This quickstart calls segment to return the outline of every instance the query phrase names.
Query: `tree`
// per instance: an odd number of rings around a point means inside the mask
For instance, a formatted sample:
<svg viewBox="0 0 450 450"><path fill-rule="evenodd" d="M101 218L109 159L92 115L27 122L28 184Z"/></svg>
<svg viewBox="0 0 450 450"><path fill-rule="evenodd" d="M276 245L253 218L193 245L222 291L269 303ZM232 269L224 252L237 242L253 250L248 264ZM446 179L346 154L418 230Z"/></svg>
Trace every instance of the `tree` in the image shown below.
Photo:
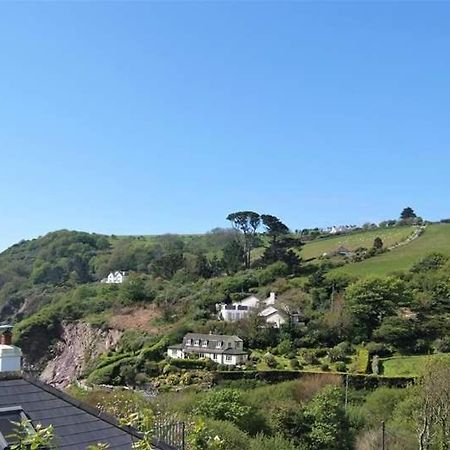
<svg viewBox="0 0 450 450"><path fill-rule="evenodd" d="M377 250L382 250L383 248L383 242L381 238L380 237L376 237L374 240L373 244L373 248Z"/></svg>
<svg viewBox="0 0 450 450"><path fill-rule="evenodd" d="M371 337L373 330L380 325L384 317L392 315L398 306L410 304L411 300L411 294L406 287L403 281L394 277L386 278L370 278L358 281L348 286L345 292L345 300L353 320L354 328L358 337L363 340Z"/></svg>
<svg viewBox="0 0 450 450"><path fill-rule="evenodd" d="M429 359L425 366L419 381L419 409L417 417L417 430L420 450L426 450L430 448L434 448L442 450L448 450L450 445L450 366L449 361L442 358L435 357Z"/></svg>
<svg viewBox="0 0 450 450"><path fill-rule="evenodd" d="M400 217L402 220L413 219L417 217L416 213L414 211L411 207L408 207L404 208L400 215Z"/></svg>
<svg viewBox="0 0 450 450"><path fill-rule="evenodd" d="M251 259L251 251L254 245L257 230L261 222L261 218L258 213L251 211L238 211L240 212L230 213L226 218L231 222L234 228L238 230L243 234L244 260L246 269L250 267Z"/></svg>
<svg viewBox="0 0 450 450"><path fill-rule="evenodd" d="M245 417L251 412L251 408L243 403L240 392L235 389L221 389L223 390L213 391L206 395L198 404L196 408L196 413L203 416L216 420L227 420L238 425L242 422Z"/></svg>
<svg viewBox="0 0 450 450"><path fill-rule="evenodd" d="M304 414L306 421L310 423L310 429L306 436L307 448L314 449L341 450L348 450L352 448L352 435L349 421L345 413L343 393L340 388L333 386L327 386L320 390L306 407Z"/></svg>
<svg viewBox="0 0 450 450"><path fill-rule="evenodd" d="M289 233L289 229L280 219L275 216L271 215L263 214L261 217L261 221L266 230L266 233L272 238L272 242L275 243L278 237L285 234Z"/></svg>
<svg viewBox="0 0 450 450"><path fill-rule="evenodd" d="M228 275L236 273L241 268L244 261L244 249L239 242L234 240L227 243L223 249L222 263Z"/></svg>

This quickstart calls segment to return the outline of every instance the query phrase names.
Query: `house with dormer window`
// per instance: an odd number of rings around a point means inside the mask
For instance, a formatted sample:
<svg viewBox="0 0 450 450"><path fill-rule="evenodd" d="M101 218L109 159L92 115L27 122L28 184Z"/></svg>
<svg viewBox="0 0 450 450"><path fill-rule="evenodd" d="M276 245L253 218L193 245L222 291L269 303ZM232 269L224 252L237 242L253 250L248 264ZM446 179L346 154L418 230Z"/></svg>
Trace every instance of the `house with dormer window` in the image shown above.
<svg viewBox="0 0 450 450"><path fill-rule="evenodd" d="M208 358L219 364L234 365L239 365L245 363L248 358L248 354L243 348L243 340L237 336L208 334L189 333L185 335L181 344L168 347L168 356L172 358L177 358L184 359L194 355L203 358Z"/></svg>

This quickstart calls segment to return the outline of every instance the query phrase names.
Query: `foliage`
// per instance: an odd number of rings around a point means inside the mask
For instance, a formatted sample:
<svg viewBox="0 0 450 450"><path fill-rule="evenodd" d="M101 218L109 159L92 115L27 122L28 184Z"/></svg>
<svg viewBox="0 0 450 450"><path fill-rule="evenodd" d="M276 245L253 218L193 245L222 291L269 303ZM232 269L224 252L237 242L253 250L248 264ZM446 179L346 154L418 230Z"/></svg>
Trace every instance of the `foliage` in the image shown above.
<svg viewBox="0 0 450 450"><path fill-rule="evenodd" d="M40 424L33 426L30 420L25 419L19 422L13 422L15 429L12 435L7 437L12 438L12 440L16 442L8 447L12 450L37 450L45 448L53 448L54 431L52 425L45 427Z"/></svg>
<svg viewBox="0 0 450 450"><path fill-rule="evenodd" d="M352 448L352 434L350 428L350 424L344 410L343 394L340 388L329 386L322 389L305 408L305 418L310 424L310 430L305 436L308 447L312 449L325 448L331 450L343 450Z"/></svg>
<svg viewBox="0 0 450 450"><path fill-rule="evenodd" d="M370 359L369 358L369 353L367 349L363 348L364 349L359 349L357 356L356 365L356 372L360 374L364 374L368 372Z"/></svg>
<svg viewBox="0 0 450 450"><path fill-rule="evenodd" d="M411 296L402 280L394 277L386 278L371 278L358 281L348 286L345 292L345 298L353 319L353 324L356 335L362 339L370 338L374 329L381 324L384 317L392 315L397 307L411 302Z"/></svg>
<svg viewBox="0 0 450 450"><path fill-rule="evenodd" d="M220 450L225 449L225 444L223 440L217 435L213 435L206 425L203 420L198 420L189 436L189 450Z"/></svg>
<svg viewBox="0 0 450 450"><path fill-rule="evenodd" d="M216 420L227 420L238 425L243 425L245 418L251 413L251 408L243 402L240 392L234 389L222 389L222 390L210 392L207 396L198 402L195 410L197 414Z"/></svg>

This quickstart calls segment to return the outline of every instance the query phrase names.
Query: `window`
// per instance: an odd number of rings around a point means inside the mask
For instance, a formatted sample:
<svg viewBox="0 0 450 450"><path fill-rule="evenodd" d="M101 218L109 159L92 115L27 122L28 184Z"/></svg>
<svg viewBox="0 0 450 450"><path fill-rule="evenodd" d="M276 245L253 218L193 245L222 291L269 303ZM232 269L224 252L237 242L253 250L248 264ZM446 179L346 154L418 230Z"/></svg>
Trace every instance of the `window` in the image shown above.
<svg viewBox="0 0 450 450"><path fill-rule="evenodd" d="M228 342L228 347L229 349L232 348L232 343L230 342Z"/></svg>
<svg viewBox="0 0 450 450"><path fill-rule="evenodd" d="M202 344L202 347L207 347L208 345L208 340L204 340Z"/></svg>
<svg viewBox="0 0 450 450"><path fill-rule="evenodd" d="M215 361L217 358L217 354L213 353L212 357Z"/></svg>
<svg viewBox="0 0 450 450"><path fill-rule="evenodd" d="M226 355L226 361L232 361L232 356L230 355Z"/></svg>
<svg viewBox="0 0 450 450"><path fill-rule="evenodd" d="M192 339L187 339L186 342L186 346L191 346L192 344Z"/></svg>
<svg viewBox="0 0 450 450"><path fill-rule="evenodd" d="M223 346L223 342L221 341L217 341L216 347L219 348L221 348Z"/></svg>
<svg viewBox="0 0 450 450"><path fill-rule="evenodd" d="M12 422L20 422L29 419L18 405L13 407L0 408L0 448L9 448L9 444L13 444L17 441L11 436L14 432L16 427ZM34 429L30 422L27 428L28 428L30 433L34 433Z"/></svg>
<svg viewBox="0 0 450 450"><path fill-rule="evenodd" d="M200 344L200 340L198 339L197 338L194 342L194 346L199 346Z"/></svg>

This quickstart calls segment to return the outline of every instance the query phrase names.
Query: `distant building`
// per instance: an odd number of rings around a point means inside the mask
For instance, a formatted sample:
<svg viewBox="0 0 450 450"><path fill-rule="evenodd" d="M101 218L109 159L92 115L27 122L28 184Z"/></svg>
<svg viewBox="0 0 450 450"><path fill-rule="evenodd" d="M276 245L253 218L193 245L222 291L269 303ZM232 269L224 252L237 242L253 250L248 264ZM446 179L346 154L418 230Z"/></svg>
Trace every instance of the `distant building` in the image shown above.
<svg viewBox="0 0 450 450"><path fill-rule="evenodd" d="M196 355L203 358L208 358L219 364L232 365L239 365L245 363L248 358L247 352L243 350L243 341L237 336L208 334L188 333L183 339L182 344L172 346L168 347L168 356L172 358L178 358L183 359L187 358L191 355Z"/></svg>
<svg viewBox="0 0 450 450"><path fill-rule="evenodd" d="M120 284L124 282L127 277L127 273L124 271L113 271L115 272L110 272L109 275L101 280L101 283L112 284Z"/></svg>
<svg viewBox="0 0 450 450"><path fill-rule="evenodd" d="M275 292L271 292L268 298L262 301L257 298L256 296L252 295L240 301L229 304L223 304L217 305L220 310L219 313L219 319L226 321L235 321L244 319L253 311L258 311L258 315L264 319L267 324L278 328L289 320L298 323L298 314L289 314L286 308L281 305L277 304Z"/></svg>

